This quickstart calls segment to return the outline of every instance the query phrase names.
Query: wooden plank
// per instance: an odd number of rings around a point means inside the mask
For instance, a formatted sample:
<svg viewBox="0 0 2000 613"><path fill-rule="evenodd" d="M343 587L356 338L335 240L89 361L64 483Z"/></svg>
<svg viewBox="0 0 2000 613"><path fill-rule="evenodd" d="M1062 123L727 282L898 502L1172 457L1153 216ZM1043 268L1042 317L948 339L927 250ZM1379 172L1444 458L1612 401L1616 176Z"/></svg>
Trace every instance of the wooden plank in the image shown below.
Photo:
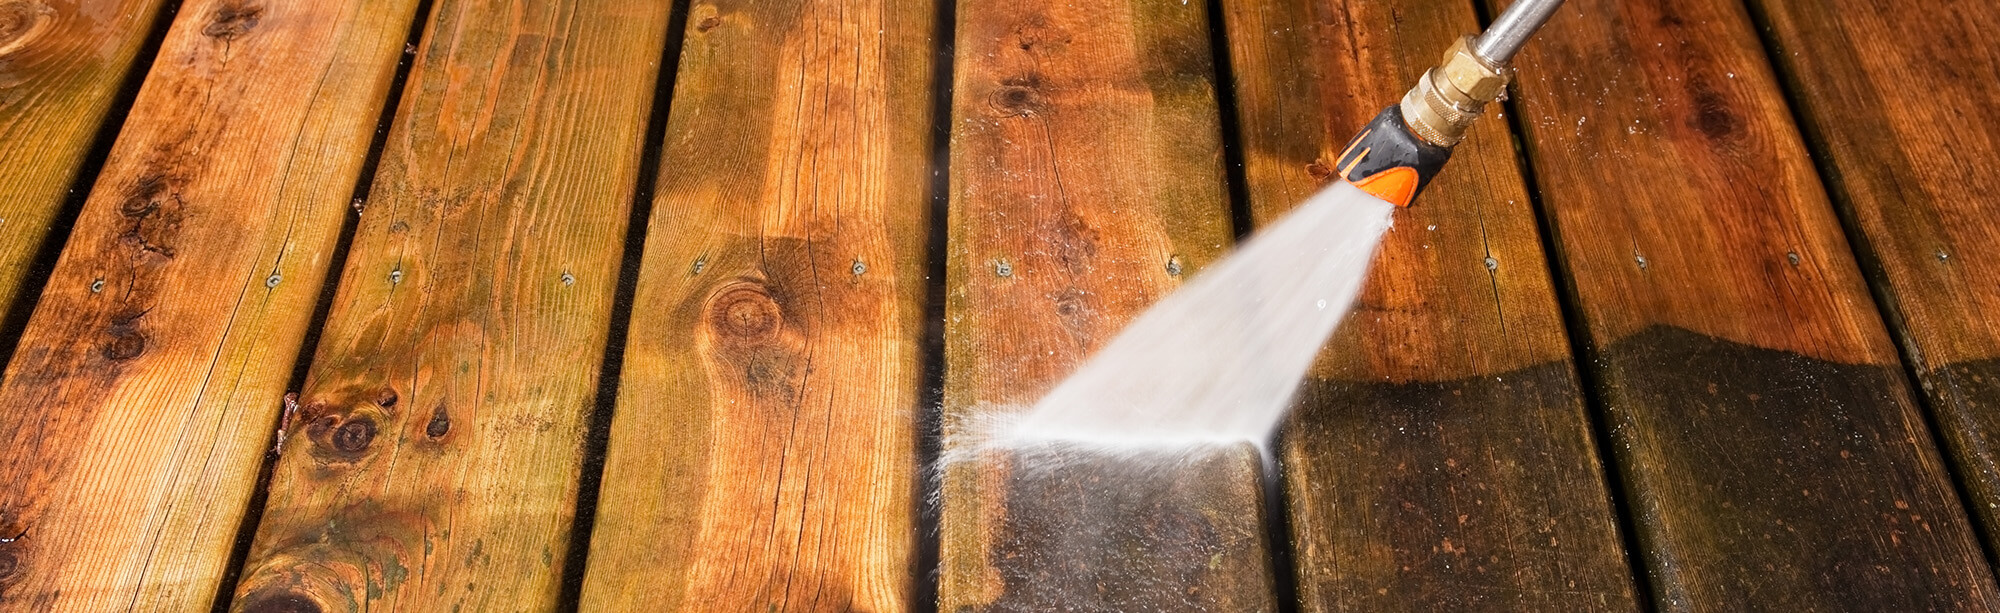
<svg viewBox="0 0 2000 613"><path fill-rule="evenodd" d="M693 5L686 36L621 381L583 595L584 610L633 611L903 611L916 609L917 443L928 222L935 8L930 1L720 0Z"/></svg>
<svg viewBox="0 0 2000 613"><path fill-rule="evenodd" d="M1281 439L1299 597L1305 611L1565 610L1632 611L1638 604L1536 227L1505 119L1495 115L1478 124L1450 164L1411 209L1399 210L1354 312L1330 342ZM1397 1L1360 4L1304 0L1234 0L1224 3L1252 216L1259 226L1269 224L1320 188L1353 132L1402 95L1459 35L1479 29L1471 3Z"/></svg>
<svg viewBox="0 0 2000 613"><path fill-rule="evenodd" d="M1215 259L1231 243L1205 3L1037 0L1010 4L959 4L952 127L944 408L946 440L963 441L992 418L1030 405L1138 312L1179 284L1180 277ZM941 610L954 611L1075 610L1275 610L1261 507L1259 460L1247 444L1168 466L1084 457L1054 471L1031 455L947 448L972 458L942 467Z"/></svg>
<svg viewBox="0 0 2000 613"><path fill-rule="evenodd" d="M0 2L0 160L7 160L7 172L0 174L0 313L22 299L22 284L32 261L49 238L49 233L81 171L104 122L148 36L156 29L163 0L84 0L50 3L38 0Z"/></svg>
<svg viewBox="0 0 2000 613"><path fill-rule="evenodd" d="M313 363L275 468L269 499L236 594L237 610L547 610L555 607L576 501L587 427L606 344L629 210L669 11L667 3L440 0L432 15Z"/></svg>
<svg viewBox="0 0 2000 613"><path fill-rule="evenodd" d="M2000 130L1971 119L2000 106L2000 58L1990 39L2000 28L2000 6L1990 2L1947 2L1910 11L1873 3L1848 1L1803 3L1781 0L1755 2L1770 27L1779 67L1800 100L1806 131L1822 155L1835 198L1856 224L1864 264L1916 370L1989 538L2000 533L2000 454L1990 442L2000 436L2000 323L1990 313L2000 312L2000 230L2000 182L1989 169L2000 163Z"/></svg>
<svg viewBox="0 0 2000 613"><path fill-rule="evenodd" d="M184 4L72 233L0 390L0 483L0 534L0 601L11 610L206 610L216 595L279 411L279 403L303 339L415 11L415 0L380 0L264 5L212 0Z"/></svg>
<svg viewBox="0 0 2000 613"><path fill-rule="evenodd" d="M1539 185L1592 356L1657 605L1668 610L1762 608L1784 610L1991 610L2000 598L1887 335L1742 6L1721 0L1572 0L1521 57L1521 109Z"/></svg>

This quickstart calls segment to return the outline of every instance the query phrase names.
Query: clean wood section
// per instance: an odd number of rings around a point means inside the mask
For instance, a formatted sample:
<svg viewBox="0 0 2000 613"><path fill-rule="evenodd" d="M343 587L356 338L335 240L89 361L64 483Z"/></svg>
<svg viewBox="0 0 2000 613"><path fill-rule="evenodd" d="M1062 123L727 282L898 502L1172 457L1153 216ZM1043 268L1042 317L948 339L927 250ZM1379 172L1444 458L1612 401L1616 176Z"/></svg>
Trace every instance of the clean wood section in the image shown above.
<svg viewBox="0 0 2000 613"><path fill-rule="evenodd" d="M22 339L0 393L0 483L0 603L19 610L207 611L216 594L279 413L282 394L303 339L414 12L415 0L358 1L247 6L229 1L196 1L183 5Z"/></svg>
<svg viewBox="0 0 2000 613"><path fill-rule="evenodd" d="M583 594L583 609L594 611L904 611L923 608L911 600L924 570L916 568L917 446L930 177L935 9L929 1L700 1L691 8L622 376Z"/></svg>
<svg viewBox="0 0 2000 613"><path fill-rule="evenodd" d="M1871 2L1765 0L1754 3L1770 25L1778 63L1799 100L1807 134L1823 154L1834 195L1856 224L1864 264L1922 382L1988 535L2000 534L2000 372L2000 277L2000 175L2000 130L1979 117L2000 106L2000 60L1991 41L2000 30L2000 3L1951 1L1913 12Z"/></svg>
<svg viewBox="0 0 2000 613"><path fill-rule="evenodd" d="M6 172L0 174L0 313L22 298L20 285L39 249L48 238L50 227L63 206L103 122L141 47L160 19L162 0L81 0L50 3L39 0L0 0L0 160L5 160Z"/></svg>
<svg viewBox="0 0 2000 613"><path fill-rule="evenodd" d="M1572 0L1521 57L1520 103L1531 155L1566 277L1595 354L1588 363L1596 372L1656 602L1664 610L1727 610L1747 602L1782 610L1990 610L1999 606L1993 580L1832 209L1809 160L1743 6L1724 0Z"/></svg>
<svg viewBox="0 0 2000 613"><path fill-rule="evenodd" d="M1494 115L1479 123L1449 166L1411 208L1398 211L1353 314L1330 342L1281 441L1298 589L1304 611L1364 610L1633 611L1638 604L1535 223L1505 118ZM1458 36L1479 29L1471 3L1401 1L1339 5L1319 0L1243 0L1224 3L1252 216L1259 227L1273 222L1324 185L1352 133L1401 96Z"/></svg>
<svg viewBox="0 0 2000 613"><path fill-rule="evenodd" d="M952 127L944 423L947 445L961 444L983 424L1031 404L1141 311L1231 243L1205 3L1037 0L1010 4L959 4ZM1275 610L1260 501L1259 460L1247 445L1188 460L1179 467L1074 457L1064 470L1047 470L1036 459L997 450L942 467L941 610L956 611L1056 610Z"/></svg>
<svg viewBox="0 0 2000 613"><path fill-rule="evenodd" d="M588 420L593 411L628 218L668 15L667 3L442 0L435 6L304 389L288 419L269 497L234 603L238 610L362 611L543 610L554 609L575 509Z"/></svg>

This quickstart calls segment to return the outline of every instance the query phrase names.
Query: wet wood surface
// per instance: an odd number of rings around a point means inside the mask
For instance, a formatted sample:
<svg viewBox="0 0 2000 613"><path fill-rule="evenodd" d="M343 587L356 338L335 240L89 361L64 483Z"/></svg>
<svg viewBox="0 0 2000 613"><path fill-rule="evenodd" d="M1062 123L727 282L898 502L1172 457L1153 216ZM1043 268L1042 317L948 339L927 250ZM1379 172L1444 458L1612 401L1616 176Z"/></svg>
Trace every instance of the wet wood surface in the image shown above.
<svg viewBox="0 0 2000 613"><path fill-rule="evenodd" d="M1512 116L1483 119L1415 208L1400 210L1357 308L1316 364L1276 453L1280 507L1265 507L1267 459L1249 444L1159 458L971 445L1053 386L1138 313L1322 185L1338 146L1504 1L1036 0L1009 4L905 0L614 2L606 0L0 0L0 307L19 331L0 401L0 609L45 610L1108 610L1991 610L2000 598L1979 534L2000 535L2000 331L1994 132L1981 117L2000 102L2000 7L1950 0L1914 9L1848 0L1572 0L1521 57Z"/></svg>
<svg viewBox="0 0 2000 613"><path fill-rule="evenodd" d="M927 1L882 0L870 2L698 2L691 8L633 316L598 510L592 547L582 597L584 610L901 611L919 609L917 434L929 223L936 7Z"/></svg>
<svg viewBox="0 0 2000 613"><path fill-rule="evenodd" d="M1574 0L1519 59L1521 122L1559 260L1592 353L1588 362L1598 384L1655 604L1662 610L1730 610L1749 602L1784 610L1987 610L1996 606L1995 583L1841 228L1810 160L1744 7L1725 1Z"/></svg>
<svg viewBox="0 0 2000 613"><path fill-rule="evenodd" d="M104 126L120 91L140 57L141 50L160 19L162 0L82 0L74 2L46 2L38 0L0 1L0 160L6 160L7 171L0 174L0 312L25 307L21 299L38 295L32 287L23 295L22 283L47 242L60 246L64 233L49 234L66 204L82 196L74 190L99 135L114 132L117 126Z"/></svg>
<svg viewBox="0 0 2000 613"><path fill-rule="evenodd" d="M295 411L287 416L283 446L233 605L239 611L546 610L557 606L605 343L661 48L666 40L668 10L658 3L442 0L434 5L319 345Z"/></svg>
<svg viewBox="0 0 2000 613"><path fill-rule="evenodd" d="M2000 179L1990 170L2000 164L2000 131L1974 117L2000 106L2000 62L1989 43L2000 28L2000 3L1949 1L1926 7L1921 16L1868 2L1810 3L1768 0L1752 3L1770 26L1775 60L1797 98L1805 132L1821 157L1834 198L1860 231L1855 246L1925 391L1987 535L2000 534L2000 391L2000 297L2000 199Z"/></svg>
<svg viewBox="0 0 2000 613"><path fill-rule="evenodd" d="M249 8L227 0L184 3L40 300L0 390L10 410L0 413L0 544L0 609L207 611L219 588L303 338L404 42L416 3L403 0L357 0Z"/></svg>
<svg viewBox="0 0 2000 613"><path fill-rule="evenodd" d="M1035 2L1012 5L961 4L957 8L945 334L944 454L962 458L942 466L940 609L945 611L1110 610L1275 610L1255 450L1224 448L1193 460L1188 471L1149 471L1145 462L1064 450L1061 460L975 446L980 430L1026 408L1144 308L1225 250L1231 241L1213 64L1203 3ZM1071 470L1047 469L1052 461L1066 462Z"/></svg>
<svg viewBox="0 0 2000 613"><path fill-rule="evenodd" d="M1356 309L1328 347L1281 437L1297 590L1303 611L1557 610L1632 611L1639 606L1537 230L1505 118L1491 116L1476 127L1453 161L1387 235ZM1224 3L1251 216L1259 226L1270 224L1322 186L1353 131L1402 94L1459 36L1479 28L1471 4L1420 2L1351 3L1247 0Z"/></svg>

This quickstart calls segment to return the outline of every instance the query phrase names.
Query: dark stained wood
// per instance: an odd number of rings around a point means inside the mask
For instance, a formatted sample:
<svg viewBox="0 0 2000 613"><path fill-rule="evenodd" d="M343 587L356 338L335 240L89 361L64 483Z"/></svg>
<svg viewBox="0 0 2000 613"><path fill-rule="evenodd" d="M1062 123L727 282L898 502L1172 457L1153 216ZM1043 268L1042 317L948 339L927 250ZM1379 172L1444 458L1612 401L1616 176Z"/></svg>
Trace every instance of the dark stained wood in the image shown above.
<svg viewBox="0 0 2000 613"><path fill-rule="evenodd" d="M0 174L0 311L20 300L24 276L67 197L125 78L161 12L162 0L0 0L0 160L5 160L6 171Z"/></svg>
<svg viewBox="0 0 2000 613"><path fill-rule="evenodd" d="M947 283L945 433L948 441L961 441L993 416L1023 410L1185 275L1216 258L1231 243L1205 3L1039 0L1008 4L966 3L958 5ZM1260 469L1254 450L1246 447L1216 450L1174 466L1138 465L1105 458L1072 458L1067 470L1049 470L1045 458L1021 457L1009 451L968 452L969 459L942 466L941 609L947 611L1094 610L1197 610L1262 611L1275 609L1260 503Z"/></svg>
<svg viewBox="0 0 2000 613"><path fill-rule="evenodd" d="M2000 28L2000 3L1972 1L1936 2L1918 8L1857 1L1811 2L1764 0L1754 3L1770 27L1778 62L1798 100L1807 133L1824 155L1833 194L1857 225L1863 262L1918 374L1988 535L2000 534L2000 427L2000 317L2000 202L1993 195L2000 192L2000 129L1978 118L2000 107L2000 53L1992 44Z"/></svg>
<svg viewBox="0 0 2000 613"><path fill-rule="evenodd" d="M1569 347L1506 122L1498 116L1483 120L1414 207L1398 211L1355 311L1329 344L1284 434L1282 452L1301 610L1635 611L1637 599L1569 352ZM1478 29L1471 3L1410 1L1355 3L1314 0L1234 0L1224 3L1252 216L1259 226L1272 223L1320 187L1352 133L1401 96L1458 36Z"/></svg>
<svg viewBox="0 0 2000 613"><path fill-rule="evenodd" d="M871 2L724 0L696 3L691 10L636 302L583 592L585 611L903 611L922 608L912 599L923 569L916 568L917 443L930 179L934 8L928 0Z"/></svg>
<svg viewBox="0 0 2000 613"><path fill-rule="evenodd" d="M255 5L219 0L184 3L72 234L0 389L0 483L0 609L206 611L216 594L280 410L279 403L306 331L413 14L415 0L373 0ZM107 24L120 23L114 15L95 13Z"/></svg>
<svg viewBox="0 0 2000 613"><path fill-rule="evenodd" d="M1999 605L1996 588L1832 209L1809 160L1743 6L1721 0L1572 0L1521 57L1520 106L1531 156L1563 266L1595 355L1588 366L1595 370L1657 606L1666 610L1990 610Z"/></svg>
<svg viewBox="0 0 2000 613"><path fill-rule="evenodd" d="M576 502L588 418L592 411L644 132L669 13L666 3L441 0L433 11L314 361L275 468L270 495L233 603L238 611L547 610L555 607Z"/></svg>

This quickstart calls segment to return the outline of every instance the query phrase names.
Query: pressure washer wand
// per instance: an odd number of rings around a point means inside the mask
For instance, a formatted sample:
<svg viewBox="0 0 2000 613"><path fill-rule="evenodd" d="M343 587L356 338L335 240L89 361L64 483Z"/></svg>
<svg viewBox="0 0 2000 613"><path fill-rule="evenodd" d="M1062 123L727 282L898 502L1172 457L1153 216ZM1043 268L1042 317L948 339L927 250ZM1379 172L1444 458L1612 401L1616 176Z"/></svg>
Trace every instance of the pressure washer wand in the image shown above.
<svg viewBox="0 0 2000 613"><path fill-rule="evenodd" d="M1563 0L1516 0L1479 37L1463 36L1449 49L1439 64L1426 72L1400 102L1383 110L1348 144L1335 165L1344 181L1400 207L1409 205L1446 163L1454 146L1462 140L1467 129L1481 115L1486 104L1502 98L1513 73L1509 61L1560 6Z"/></svg>

